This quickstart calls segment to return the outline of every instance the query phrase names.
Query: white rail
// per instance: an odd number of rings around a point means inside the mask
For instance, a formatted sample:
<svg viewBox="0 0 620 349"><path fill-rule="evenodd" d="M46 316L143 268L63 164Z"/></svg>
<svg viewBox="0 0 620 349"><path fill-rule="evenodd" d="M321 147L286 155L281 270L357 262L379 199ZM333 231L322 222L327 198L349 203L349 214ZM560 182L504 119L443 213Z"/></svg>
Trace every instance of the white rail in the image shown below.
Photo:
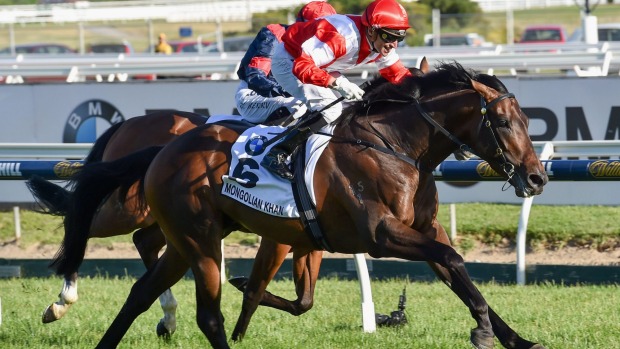
<svg viewBox="0 0 620 349"><path fill-rule="evenodd" d="M132 77L151 74L194 77L199 76L211 76L215 74L227 79L236 79L236 72L244 53L212 53L199 55L193 54L183 54L166 56L145 54L127 55L56 55L52 56L42 55L20 55L9 58L0 58L0 76L4 76L7 83L23 83L28 77L63 77L68 82L77 82L84 81L89 77L101 77L101 81L110 81L109 76L114 76L116 80L125 81Z"/></svg>
<svg viewBox="0 0 620 349"><path fill-rule="evenodd" d="M177 0L173 1L159 0L148 1L101 2L78 1L62 4L7 6L0 7L0 23L12 24L35 23L69 23L93 21L104 21L153 20L163 20L171 22L206 21L243 21L251 19L253 13L262 13L270 10L294 8L309 1L295 0L262 0L258 1L238 0L208 0L204 1L188 0Z"/></svg>
<svg viewBox="0 0 620 349"><path fill-rule="evenodd" d="M92 143L0 143L0 159L81 159L85 157L92 147Z"/></svg>
<svg viewBox="0 0 620 349"><path fill-rule="evenodd" d="M0 75L8 83L22 83L33 77L62 77L68 82L81 82L92 76L98 81L125 81L138 76L149 74L194 77L214 77L228 79L237 79L236 74L243 52L161 55L140 54L124 55L79 55L75 54L53 55L26 55L8 56L0 58ZM499 75L546 74L554 74L588 76L605 76L610 71L620 71L620 46L607 43L596 44L502 45L480 48L458 47L408 47L400 48L398 52L405 66L415 67L423 57L427 57L432 67L440 62L447 62L455 60L464 66L480 72ZM369 64L347 71L348 75L359 74L364 78L377 72L376 65Z"/></svg>

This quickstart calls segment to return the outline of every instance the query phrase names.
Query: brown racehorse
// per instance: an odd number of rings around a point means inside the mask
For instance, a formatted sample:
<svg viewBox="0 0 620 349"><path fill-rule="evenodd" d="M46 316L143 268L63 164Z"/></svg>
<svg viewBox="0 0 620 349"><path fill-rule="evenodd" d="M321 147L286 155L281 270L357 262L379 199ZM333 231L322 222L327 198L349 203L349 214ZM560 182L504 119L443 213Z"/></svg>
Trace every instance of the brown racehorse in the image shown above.
<svg viewBox="0 0 620 349"><path fill-rule="evenodd" d="M84 162L87 164L99 161L111 161L147 147L166 144L187 131L204 124L208 119L200 114L179 111L161 112L135 117L114 125L97 139ZM298 315L308 310L312 306L313 289L318 273L322 252L318 251L310 255L294 256L294 279L299 299L290 301L265 292L265 288L277 271L286 256L290 251L290 246L278 244L264 238L261 243L254 268L255 270L249 279L237 280L236 286L247 291L249 296L244 301L244 309L254 294L263 294L261 304L283 310ZM146 211L137 210L133 194L129 195L127 200L118 200L118 191L102 200L98 209L93 215L88 238L100 238L128 234L134 232L133 241L147 269L154 264L165 242L165 238L155 221ZM68 203L71 199L72 192L56 184L41 178L33 178L28 181L29 188L46 213L62 216L68 215ZM78 272L71 270L63 270L64 280L58 301L45 308L42 318L44 324L61 319L78 299L77 288ZM164 311L164 317L157 326L157 334L162 335L170 335L175 331L176 325L175 311L177 303L169 289L160 296L160 302ZM241 318L247 318L247 322L240 323L240 327L247 328L251 315L244 315L243 310ZM69 242L63 245L63 249L74 248ZM311 259L316 267L310 268L306 265ZM136 191L137 183L129 189L130 194ZM305 269L316 270L316 273L308 274ZM275 259L280 264L273 264ZM262 289L254 291L262 285ZM245 330L238 335L243 336Z"/></svg>
<svg viewBox="0 0 620 349"><path fill-rule="evenodd" d="M384 84L368 93L367 101L349 107L333 132L333 137L318 161L314 184L319 223L326 240L334 251L345 253L368 253L375 258L388 257L427 261L437 274L466 305L476 323L470 338L475 348L493 348L495 335L506 348L544 348L522 338L495 313L469 278L462 258L450 245L446 232L436 219L438 204L437 193L432 170L452 152L466 144L515 188L516 195L523 197L540 194L548 180L527 133L528 120L514 97L496 77L468 72L456 63L442 65L436 70L422 77L407 79L399 86ZM96 208L96 202L119 186L124 187L144 177L144 196L153 216L166 234L167 248L155 265L136 282L119 314L99 343L100 348L116 347L136 317L148 309L160 293L178 281L190 266L195 277L198 325L214 348L228 348L220 307L221 287L220 282L221 240L229 231L241 228L290 247L301 256L317 249L315 241L305 234L300 220L280 218L258 212L221 194L222 176L229 174L231 147L244 128L224 123L196 127L165 147L150 148L115 161L87 164L77 175L81 184L75 187L80 209L87 212ZM80 263L84 255L66 254L74 251L65 251L58 261L63 269Z"/></svg>
<svg viewBox="0 0 620 349"><path fill-rule="evenodd" d="M294 315L300 315L312 308L314 287L317 279L323 251L314 251L306 255L293 254L293 278L296 287L297 299L292 302L265 291L267 286L290 251L290 246L279 244L267 239L261 241L250 278L239 278L231 279L231 283L244 292L244 299L238 323L233 333L233 340L243 337L258 304L286 311ZM97 139L85 161L86 164L98 161L111 161L147 147L167 144L182 134L206 122L206 118L198 114L178 111L154 113L129 119L113 126ZM103 199L98 210L93 215L88 238L107 237L128 234L135 231L133 238L136 247L147 268L154 264L162 248L165 244L165 239L158 226L147 213L136 210L133 194L129 195L129 199L122 202L118 199L118 191ZM28 186L34 196L47 213L60 216L66 216L68 202L71 198L71 192L61 186L40 178L33 178L28 181ZM78 299L77 288L77 271L65 270L63 286L59 295L59 300L48 306L41 317L44 324L61 319ZM174 332L176 320L175 316L176 302L171 291L167 290L159 298L165 316L157 326L157 334L162 335L169 335ZM411 72L416 76L420 76L429 71L428 61L424 58L420 64L420 69L410 68ZM133 193L138 186L134 185L128 192ZM456 157L462 157L461 152L455 152Z"/></svg>
<svg viewBox="0 0 620 349"><path fill-rule="evenodd" d="M198 126L205 124L207 118L199 114L179 111L172 112L158 112L142 116L135 117L114 125L98 138L84 161L86 164L101 161L109 161L117 159L139 150L152 146L166 144L180 135ZM158 258L159 251L165 244L165 239L158 226L149 214L136 209L136 201L131 199L119 201L117 192L101 201L98 211L91 217L92 223L88 230L89 238L100 238L133 233L133 241L146 267L153 265ZM62 216L66 216L71 192L53 183L40 178L32 178L27 183L29 188L46 213ZM46 307L41 320L46 323L58 320L64 316L72 304L77 301L77 270L64 271L64 281L58 301ZM158 326L158 332L162 334L174 332L174 311L176 307L176 301L169 290L162 294L160 299L165 316ZM130 191L135 191L136 185Z"/></svg>

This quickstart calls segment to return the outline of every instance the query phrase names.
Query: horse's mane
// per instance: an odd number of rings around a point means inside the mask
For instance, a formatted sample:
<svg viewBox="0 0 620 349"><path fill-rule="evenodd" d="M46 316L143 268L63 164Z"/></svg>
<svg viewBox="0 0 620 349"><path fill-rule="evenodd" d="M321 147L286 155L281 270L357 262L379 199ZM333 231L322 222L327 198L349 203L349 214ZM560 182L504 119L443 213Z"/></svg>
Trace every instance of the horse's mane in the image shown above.
<svg viewBox="0 0 620 349"><path fill-rule="evenodd" d="M495 76L477 73L471 69L467 69L457 62L448 63L442 62L436 66L434 70L426 74L419 76L406 77L397 85L389 83L384 79L380 77L373 80L370 87L366 92L364 100L351 105L343 111L342 116L339 120L339 124L347 124L356 115L365 114L370 104L381 102L388 102L397 100L406 101L418 100L424 96L436 94L439 91L448 91L468 89L472 89L471 80L477 81L495 89L502 93L508 93L507 89L503 83Z"/></svg>

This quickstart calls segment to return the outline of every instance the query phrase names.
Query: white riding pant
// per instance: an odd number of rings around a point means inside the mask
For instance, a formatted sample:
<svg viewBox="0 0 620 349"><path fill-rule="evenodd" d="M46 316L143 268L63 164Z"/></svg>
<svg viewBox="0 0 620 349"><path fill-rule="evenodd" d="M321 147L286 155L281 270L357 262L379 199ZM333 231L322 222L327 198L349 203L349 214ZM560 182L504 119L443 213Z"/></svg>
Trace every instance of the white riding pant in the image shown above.
<svg viewBox="0 0 620 349"><path fill-rule="evenodd" d="M263 123L273 112L282 107L286 107L295 118L299 118L308 109L305 105L294 97L286 97L282 96L272 97L264 97L248 87L247 82L241 80L235 95L236 106L239 113L245 120L257 124Z"/></svg>
<svg viewBox="0 0 620 349"><path fill-rule="evenodd" d="M311 111L320 110L338 98L339 94L328 88L311 84L304 84L292 73L293 67L293 58L286 50L283 43L279 43L276 47L272 60L271 71L277 82L290 94L305 103ZM334 122L342 113L342 103L338 103L326 109L322 113L325 119L330 123Z"/></svg>

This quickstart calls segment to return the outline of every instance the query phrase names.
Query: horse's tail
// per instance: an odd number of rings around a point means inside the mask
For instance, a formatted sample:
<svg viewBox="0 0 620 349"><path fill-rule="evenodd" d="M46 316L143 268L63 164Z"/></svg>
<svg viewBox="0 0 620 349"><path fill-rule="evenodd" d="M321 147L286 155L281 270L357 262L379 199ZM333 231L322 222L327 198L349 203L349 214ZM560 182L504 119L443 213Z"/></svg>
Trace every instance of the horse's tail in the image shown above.
<svg viewBox="0 0 620 349"><path fill-rule="evenodd" d="M27 188L29 189L35 199L36 203L43 209L42 213L58 216L65 216L68 209L68 203L71 198L71 192L60 186L38 176L32 176L26 183Z"/></svg>
<svg viewBox="0 0 620 349"><path fill-rule="evenodd" d="M129 155L111 162L95 162L85 165L71 178L70 183L74 189L69 201L64 219L65 236L58 252L49 266L55 270L57 274L62 275L77 271L83 260L88 239L90 227L94 216L102 201L119 187L121 194L121 200L124 199L124 195L135 182L142 181L151 162L164 146L154 146ZM142 183L138 196L143 197Z"/></svg>
<svg viewBox="0 0 620 349"><path fill-rule="evenodd" d="M27 188L29 189L38 205L43 209L39 212L58 216L65 216L67 211L67 206L72 194L70 191L39 176L32 176L26 183ZM84 161L86 163L98 162L102 160L104 152L112 136L121 126L123 122L115 124L98 137Z"/></svg>
<svg viewBox="0 0 620 349"><path fill-rule="evenodd" d="M103 158L103 154L113 134L120 128L124 121L122 121L113 125L109 128L101 135L97 139L93 145L89 153L84 160L84 163L88 163L101 161Z"/></svg>

